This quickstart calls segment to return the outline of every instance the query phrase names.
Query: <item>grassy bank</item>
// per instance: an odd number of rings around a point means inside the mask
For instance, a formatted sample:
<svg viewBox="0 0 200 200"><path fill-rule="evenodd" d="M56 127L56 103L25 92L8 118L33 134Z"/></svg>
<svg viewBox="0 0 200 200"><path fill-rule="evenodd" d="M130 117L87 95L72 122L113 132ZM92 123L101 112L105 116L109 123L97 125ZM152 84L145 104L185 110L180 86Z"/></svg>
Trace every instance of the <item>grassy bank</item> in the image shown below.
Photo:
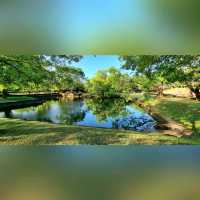
<svg viewBox="0 0 200 200"><path fill-rule="evenodd" d="M132 131L128 131L108 129L96 128L86 127L70 126L50 124L51 123L23 121L16 119L0 119L0 144L35 144L39 145L44 144L121 144L125 145L130 144L184 144L200 144L200 138L186 137L179 138L171 136L166 136L159 133L154 133L148 134L144 133L140 133Z"/></svg>
<svg viewBox="0 0 200 200"><path fill-rule="evenodd" d="M183 98L162 98L158 100L154 107L155 110L163 116L167 118L171 119L181 124L188 129L192 130L194 136L196 136L200 137L200 102L196 100L189 99Z"/></svg>

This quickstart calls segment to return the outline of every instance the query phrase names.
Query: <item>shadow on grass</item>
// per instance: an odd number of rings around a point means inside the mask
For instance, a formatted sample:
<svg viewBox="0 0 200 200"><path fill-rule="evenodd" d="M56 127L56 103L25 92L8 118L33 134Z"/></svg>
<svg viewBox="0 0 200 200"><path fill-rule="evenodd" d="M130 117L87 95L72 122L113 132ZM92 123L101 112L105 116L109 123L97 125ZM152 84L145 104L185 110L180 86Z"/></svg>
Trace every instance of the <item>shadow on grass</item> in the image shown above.
<svg viewBox="0 0 200 200"><path fill-rule="evenodd" d="M65 144L69 145L88 144L93 145L124 144L162 144L200 144L200 138L178 138L171 136L167 136L160 133L152 133L150 134L146 133L141 133L132 131L118 130L114 129L94 128L90 127L72 126L58 125L42 122L38 122L24 121L16 119L5 119L0 119L0 144L32 144L37 145L56 144L60 145Z"/></svg>
<svg viewBox="0 0 200 200"><path fill-rule="evenodd" d="M160 102L156 107L156 108L160 114L161 113L162 115L172 119L182 124L187 128L192 130L194 135L200 135L200 102L194 100L171 98L172 99L168 99L167 98L160 101Z"/></svg>
<svg viewBox="0 0 200 200"><path fill-rule="evenodd" d="M39 122L34 122L18 120L12 119L13 120L7 119L0 119L0 142L10 143L14 142L18 143L37 144L106 144L121 143L121 139L126 138L126 132L122 131L120 135L117 130L86 127L73 126L57 125Z"/></svg>

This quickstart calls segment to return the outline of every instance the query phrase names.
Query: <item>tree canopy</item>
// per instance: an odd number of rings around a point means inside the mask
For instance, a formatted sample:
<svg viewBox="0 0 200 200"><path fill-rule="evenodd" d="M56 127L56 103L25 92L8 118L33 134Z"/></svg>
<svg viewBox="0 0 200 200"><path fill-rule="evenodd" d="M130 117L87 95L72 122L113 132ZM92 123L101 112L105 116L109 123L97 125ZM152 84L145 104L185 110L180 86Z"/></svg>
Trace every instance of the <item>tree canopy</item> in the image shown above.
<svg viewBox="0 0 200 200"><path fill-rule="evenodd" d="M94 77L87 81L86 86L87 91L91 94L97 97L110 97L117 96L122 93L128 93L131 89L131 85L130 87L131 82L128 75L127 74L123 74L117 69L113 67L111 67L105 70L101 70L96 73Z"/></svg>
<svg viewBox="0 0 200 200"><path fill-rule="evenodd" d="M67 66L73 62L77 62L83 57L76 55L69 56L63 55L54 55L50 56L44 55L22 55L12 56L0 55L0 84L4 87L8 89L14 90L26 90L37 91L41 90L43 91L51 89L63 90L66 89L73 89L71 85L76 84L76 88L81 85L81 79L84 78L84 73L81 69L69 66Z"/></svg>
<svg viewBox="0 0 200 200"><path fill-rule="evenodd" d="M178 82L190 88L191 91L195 94L198 99L200 99L200 56L198 55L195 56L191 55L166 55L162 56L146 55L141 56L121 56L120 58L123 63L123 68L125 69L132 70L135 76L144 76L150 80L156 81L162 83L174 83Z"/></svg>

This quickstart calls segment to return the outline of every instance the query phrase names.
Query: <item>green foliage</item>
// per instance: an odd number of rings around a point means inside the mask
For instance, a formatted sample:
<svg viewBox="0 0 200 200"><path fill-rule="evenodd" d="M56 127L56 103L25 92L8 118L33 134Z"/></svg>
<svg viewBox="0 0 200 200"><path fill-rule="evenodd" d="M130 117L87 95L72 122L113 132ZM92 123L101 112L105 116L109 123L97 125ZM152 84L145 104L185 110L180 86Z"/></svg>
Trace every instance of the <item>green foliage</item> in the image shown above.
<svg viewBox="0 0 200 200"><path fill-rule="evenodd" d="M161 85L165 84L176 83L178 82L190 88L192 92L194 92L198 99L198 93L200 98L200 56L184 55L166 55L164 56L123 56L120 58L123 63L123 68L126 69L132 70L136 76L146 76L149 80L153 80L154 82L161 83Z"/></svg>
<svg viewBox="0 0 200 200"><path fill-rule="evenodd" d="M193 130L194 135L195 134L199 134L198 135L199 138L200 130L200 111L199 113L200 107L200 102L192 100L180 99L177 98L177 99L164 98L157 103L155 107L156 111L165 116L178 122L182 124L187 128Z"/></svg>
<svg viewBox="0 0 200 200"><path fill-rule="evenodd" d="M132 89L130 78L127 74L122 74L120 71L113 67L110 68L106 70L104 70L98 71L94 77L87 81L86 86L87 91L91 94L96 96L97 97L110 97L119 96L123 93L129 93Z"/></svg>
<svg viewBox="0 0 200 200"><path fill-rule="evenodd" d="M135 74L135 75L139 75L144 74L147 76L151 76L149 78L151 77L153 69L154 69L154 65L158 63L160 60L159 61L159 56L145 55L141 56L122 56L121 55L120 60L124 62L123 64L123 68L128 70L132 70Z"/></svg>
<svg viewBox="0 0 200 200"><path fill-rule="evenodd" d="M73 67L63 66L58 66L55 68L54 75L54 84L58 90L64 91L67 90L83 90L83 80L85 77L84 73L81 69Z"/></svg>
<svg viewBox="0 0 200 200"><path fill-rule="evenodd" d="M133 76L132 80L133 84L135 87L134 89L137 91L142 91L146 92L150 90L152 87L154 83L154 81L147 78L146 76L142 75L140 76Z"/></svg>
<svg viewBox="0 0 200 200"><path fill-rule="evenodd" d="M81 58L82 60L83 56L77 55L55 55L47 56L43 55L42 58L45 59L47 58L45 57L48 57L50 62L53 63L55 64L53 65L65 65L67 61L70 65L73 62L79 62Z"/></svg>
<svg viewBox="0 0 200 200"><path fill-rule="evenodd" d="M66 89L70 89L74 87L76 88L82 85L81 80L84 76L84 73L78 68L68 67L67 63L77 62L83 57L79 56L64 56L66 55L57 56L35 55L31 56L27 55L15 56L10 56L0 55L0 84L6 88L13 91L49 91L59 89L57 90Z"/></svg>

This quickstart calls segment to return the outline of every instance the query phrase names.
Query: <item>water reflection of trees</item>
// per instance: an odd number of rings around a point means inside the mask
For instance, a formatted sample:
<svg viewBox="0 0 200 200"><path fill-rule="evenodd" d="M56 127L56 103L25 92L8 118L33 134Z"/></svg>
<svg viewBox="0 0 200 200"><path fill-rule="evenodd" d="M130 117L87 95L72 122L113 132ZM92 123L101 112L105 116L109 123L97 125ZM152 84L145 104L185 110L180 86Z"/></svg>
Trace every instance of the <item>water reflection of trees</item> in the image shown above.
<svg viewBox="0 0 200 200"><path fill-rule="evenodd" d="M127 103L126 103L125 99L117 98L113 98L109 99L86 99L85 102L87 107L96 117L98 121L107 121L105 120L109 117L114 118L121 116L126 116L129 114L130 114L128 110L126 108Z"/></svg>
<svg viewBox="0 0 200 200"><path fill-rule="evenodd" d="M86 111L83 107L84 103L81 101L72 101L60 100L59 103L60 110L60 114L57 117L57 119L64 123L68 125L72 125L73 123L82 121L85 117L86 113Z"/></svg>
<svg viewBox="0 0 200 200"><path fill-rule="evenodd" d="M85 102L88 108L96 117L99 122L101 122L108 121L108 117L110 122L111 119L112 127L115 128L119 128L135 130L140 131L147 130L152 131L155 124L154 120L149 116L144 114L140 115L140 113L137 117L136 112L137 114L138 110L127 104L126 100L121 98L115 98L111 99L87 99Z"/></svg>
<svg viewBox="0 0 200 200"><path fill-rule="evenodd" d="M63 124L71 125L76 122L82 121L83 120L85 116L85 111L81 108L83 107L83 103L80 101L74 101L60 100L58 101L49 101L37 107L37 111L38 117L39 118L43 117L43 120L45 117L45 121L48 121L55 122L54 120L56 119L56 122L60 123L65 123ZM51 111L51 109L53 109L53 113L49 111ZM51 119L54 118L55 116L55 119Z"/></svg>
<svg viewBox="0 0 200 200"><path fill-rule="evenodd" d="M18 113L29 112L35 112L36 114L36 120L40 121L44 121L54 123L64 123L68 125L71 125L76 122L82 121L85 117L85 112L86 112L83 108L83 102L79 101L72 101L61 100L57 101L48 101L40 105L35 107L31 107L17 110Z"/></svg>
<svg viewBox="0 0 200 200"><path fill-rule="evenodd" d="M30 119L40 121L53 122L51 118L52 117L47 114L48 113L51 107L54 102L55 101L48 101L40 105L36 106L35 106L24 108L19 109L15 110L15 112L23 114L23 113L27 113L26 118L30 120ZM32 111L33 112L35 113L35 116L31 116ZM28 114L30 111L30 115Z"/></svg>

